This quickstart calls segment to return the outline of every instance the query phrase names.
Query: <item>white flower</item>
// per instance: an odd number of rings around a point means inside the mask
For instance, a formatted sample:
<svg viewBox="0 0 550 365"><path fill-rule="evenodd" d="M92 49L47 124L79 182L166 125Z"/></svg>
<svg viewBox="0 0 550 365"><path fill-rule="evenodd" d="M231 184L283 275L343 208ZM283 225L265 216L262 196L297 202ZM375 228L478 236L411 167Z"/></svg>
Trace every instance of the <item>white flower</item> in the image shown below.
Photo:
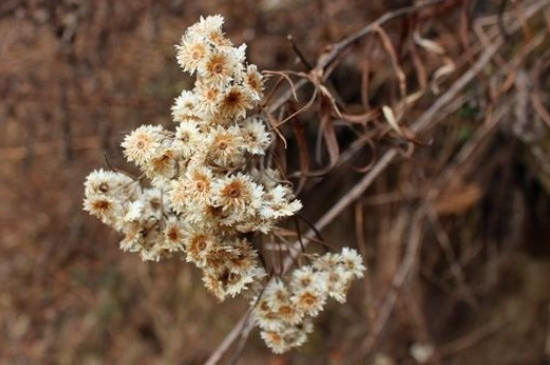
<svg viewBox="0 0 550 365"><path fill-rule="evenodd" d="M226 128L219 126L211 130L209 141L209 146L207 158L213 166L231 169L237 168L244 163L244 157L243 141L238 127L234 126L226 129Z"/></svg>
<svg viewBox="0 0 550 365"><path fill-rule="evenodd" d="M217 112L223 91L222 86L216 84L204 82L197 82L194 91L199 101L197 105L197 111L206 119L210 119L214 118Z"/></svg>
<svg viewBox="0 0 550 365"><path fill-rule="evenodd" d="M346 247L344 247L340 255L340 261L346 270L356 278L362 278L366 269L364 265L363 266L363 261L361 256L356 250Z"/></svg>
<svg viewBox="0 0 550 365"><path fill-rule="evenodd" d="M188 28L186 34L189 37L204 38L208 37L212 33L221 33L221 29L224 22L224 18L220 15L215 15L213 16L208 16L205 18L201 16L199 22L196 23Z"/></svg>
<svg viewBox="0 0 550 365"><path fill-rule="evenodd" d="M192 74L196 71L200 64L206 60L211 52L211 49L208 44L205 44L204 39L198 36L186 34L182 39L181 45L176 45L177 53L177 61L183 70Z"/></svg>
<svg viewBox="0 0 550 365"><path fill-rule="evenodd" d="M177 154L186 159L192 157L193 155L200 146L202 137L197 123L189 121L189 122L182 123L177 126L175 132L175 138L173 144L173 148L176 150Z"/></svg>
<svg viewBox="0 0 550 365"><path fill-rule="evenodd" d="M255 104L255 95L251 93L250 89L241 85L233 85L225 90L219 102L219 115L222 120L230 120L234 118L242 118L246 115L246 111L253 108Z"/></svg>
<svg viewBox="0 0 550 365"><path fill-rule="evenodd" d="M124 154L130 162L134 162L140 165L145 165L154 155L161 142L163 129L162 126L143 125L127 135L121 145L124 149Z"/></svg>
<svg viewBox="0 0 550 365"><path fill-rule="evenodd" d="M284 333L278 331L272 330L260 331L260 335L268 347L276 354L281 354L291 349L291 344L286 341L285 342Z"/></svg>
<svg viewBox="0 0 550 365"><path fill-rule="evenodd" d="M121 173L100 169L94 171L88 175L84 184L85 188L85 196L96 195L106 195L114 197L114 196L121 195L128 197L130 200L136 193L138 184L131 178Z"/></svg>
<svg viewBox="0 0 550 365"><path fill-rule="evenodd" d="M243 65L238 58L238 54L232 49L222 49L218 48L211 51L203 61L198 64L198 72L201 78L201 82L208 84L212 84L220 88L221 88L229 84L238 75L242 72Z"/></svg>
<svg viewBox="0 0 550 365"><path fill-rule="evenodd" d="M321 292L326 290L326 284L323 277L320 276L318 271L316 271L313 267L308 265L303 266L294 270L291 275L290 287L294 293L303 289L311 288Z"/></svg>
<svg viewBox="0 0 550 365"><path fill-rule="evenodd" d="M173 252L180 251L184 251L184 244L186 237L186 231L181 221L173 216L169 218L163 231L164 241L164 245L168 251Z"/></svg>
<svg viewBox="0 0 550 365"><path fill-rule="evenodd" d="M144 213L145 207L145 202L142 200L137 200L129 204L128 209L124 217L124 221L127 222L133 222L140 221L142 218Z"/></svg>
<svg viewBox="0 0 550 365"><path fill-rule="evenodd" d="M175 99L175 101L171 108L173 118L175 122L186 122L191 121L198 122L200 121L199 106L200 101L195 93L185 90Z"/></svg>
<svg viewBox="0 0 550 365"><path fill-rule="evenodd" d="M210 204L211 202L211 193L213 182L213 173L211 169L205 166L193 165L186 171L185 178L185 183L187 186L187 192L190 198L201 205Z"/></svg>
<svg viewBox="0 0 550 365"><path fill-rule="evenodd" d="M213 186L213 202L214 206L220 207L227 216L224 220L224 223L230 225L245 220L249 217L253 217L261 206L263 190L260 186L253 182L249 176L239 173L236 175L220 179L215 182Z"/></svg>
<svg viewBox="0 0 550 365"><path fill-rule="evenodd" d="M122 218L124 214L124 208L119 200L103 195L90 195L84 199L84 210L89 212L92 215L100 219L104 223L114 228L115 230L120 231L122 226Z"/></svg>
<svg viewBox="0 0 550 365"><path fill-rule="evenodd" d="M325 272L326 276L327 295L333 298L340 303L345 303L348 290L354 276L346 270L340 266L334 266L330 271Z"/></svg>
<svg viewBox="0 0 550 365"><path fill-rule="evenodd" d="M310 316L317 316L323 308L326 301L327 293L312 287L307 288L303 288L295 291L291 299L292 303L295 305L298 310Z"/></svg>
<svg viewBox="0 0 550 365"><path fill-rule="evenodd" d="M252 64L248 65L244 79L244 84L250 88L256 94L255 97L260 100L263 96L263 85L262 76L257 70L257 66Z"/></svg>
<svg viewBox="0 0 550 365"><path fill-rule="evenodd" d="M241 130L244 146L247 152L251 154L260 155L264 155L266 150L271 142L271 135L266 131L264 123L258 119L252 118L244 121L243 126Z"/></svg>
<svg viewBox="0 0 550 365"><path fill-rule="evenodd" d="M138 252L141 246L141 242L143 238L142 236L142 232L144 229L140 222L132 222L128 224L125 224L123 228L123 232L125 236L119 245L120 249L125 252Z"/></svg>
<svg viewBox="0 0 550 365"><path fill-rule="evenodd" d="M299 200L288 201L286 197L287 193L285 187L281 185L276 185L275 187L265 193L264 198L263 205L260 212L263 218L268 219L276 219L294 215L303 207Z"/></svg>

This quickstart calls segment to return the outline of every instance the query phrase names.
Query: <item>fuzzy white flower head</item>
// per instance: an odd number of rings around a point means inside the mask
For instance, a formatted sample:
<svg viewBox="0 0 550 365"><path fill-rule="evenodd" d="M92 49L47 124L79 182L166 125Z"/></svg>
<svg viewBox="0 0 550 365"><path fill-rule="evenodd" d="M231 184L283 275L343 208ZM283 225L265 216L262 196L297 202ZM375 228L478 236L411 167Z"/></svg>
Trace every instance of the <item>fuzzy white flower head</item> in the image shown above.
<svg viewBox="0 0 550 365"><path fill-rule="evenodd" d="M270 144L272 139L270 133L268 133L263 122L256 118L251 118L244 121L243 126L241 130L244 147L248 153L255 155L264 155L266 150Z"/></svg>
<svg viewBox="0 0 550 365"><path fill-rule="evenodd" d="M258 71L256 65L251 64L247 66L246 73L244 77L244 84L250 88L254 92L257 99L262 99L263 95L263 79L262 75Z"/></svg>
<svg viewBox="0 0 550 365"><path fill-rule="evenodd" d="M116 196L125 195L129 197L133 196L136 192L137 183L129 177L119 172L107 171L101 169L94 171L87 176L84 186L85 186L85 193L87 196L95 194L103 195Z"/></svg>
<svg viewBox="0 0 550 365"><path fill-rule="evenodd" d="M171 108L173 120L181 123L189 121L201 122L200 107L200 101L196 94L188 90L184 90L175 100Z"/></svg>
<svg viewBox="0 0 550 365"><path fill-rule="evenodd" d="M189 27L186 33L185 37L207 39L211 41L213 37L211 35L216 34L223 36L222 30L222 26L224 22L224 18L220 15L213 15L215 16L200 17L200 21Z"/></svg>
<svg viewBox="0 0 550 365"><path fill-rule="evenodd" d="M203 63L208 57L211 52L211 48L206 44L204 43L204 39L199 36L190 34L186 34L182 39L181 45L176 45L177 53L177 61L184 71L191 73L195 72L201 63Z"/></svg>
<svg viewBox="0 0 550 365"><path fill-rule="evenodd" d="M221 208L223 212L227 214L225 221L226 224L233 224L244 220L255 215L261 206L262 202L263 189L258 184L254 183L250 177L239 172L238 174L230 177L220 179L214 183L213 190L213 204Z"/></svg>
<svg viewBox="0 0 550 365"><path fill-rule="evenodd" d="M159 125L155 126L151 125L143 125L127 135L121 145L124 149L124 153L128 160L128 161L137 163L139 165L145 165L154 155L157 149L161 144L163 128Z"/></svg>
<svg viewBox="0 0 550 365"><path fill-rule="evenodd" d="M356 278L362 278L366 269L364 265L363 266L363 261L361 256L356 250L346 247L344 247L340 256L340 261L346 270Z"/></svg>
<svg viewBox="0 0 550 365"><path fill-rule="evenodd" d="M216 49L210 52L203 61L198 64L198 73L203 83L215 85L219 87L224 87L239 77L243 71L243 66L240 52L232 48L227 49Z"/></svg>
<svg viewBox="0 0 550 365"><path fill-rule="evenodd" d="M200 148L202 136L197 123L191 122L182 123L176 127L175 136L173 147L178 155L185 159L190 158L195 154L196 150Z"/></svg>
<svg viewBox="0 0 550 365"><path fill-rule="evenodd" d="M120 225L123 215L124 208L119 201L108 196L102 195L92 195L85 198L84 203L84 209L101 220L105 224L109 225L118 230L120 229Z"/></svg>

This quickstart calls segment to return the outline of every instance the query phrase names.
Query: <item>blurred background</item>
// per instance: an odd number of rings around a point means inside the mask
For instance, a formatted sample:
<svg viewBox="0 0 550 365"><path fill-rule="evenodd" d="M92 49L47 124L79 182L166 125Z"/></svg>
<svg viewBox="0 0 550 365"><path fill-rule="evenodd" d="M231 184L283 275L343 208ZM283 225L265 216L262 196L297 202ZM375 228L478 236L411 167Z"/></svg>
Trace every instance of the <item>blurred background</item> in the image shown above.
<svg viewBox="0 0 550 365"><path fill-rule="evenodd" d="M300 181L304 216L314 222L350 191L390 150L396 153L391 164L384 165L360 197L332 219L322 234L332 243L360 248L369 270L364 280L353 283L346 305L331 302L315 323L316 330L302 349L280 356L272 355L254 331L241 353L240 364L548 364L550 360L550 115L548 110L550 5L548 1L449 0L404 14L382 25L384 32L366 39L343 52L325 83L343 111L357 117L333 121L339 150L338 163L324 176ZM262 70L308 71L307 63L314 64L328 47L383 15L427 1L397 0L222 0L125 0L1 0L0 5L0 313L0 364L202 364L246 311L247 303L238 299L220 303L205 291L197 269L176 259L158 263L142 263L138 256L119 252L117 234L82 211L83 180L91 170L111 165L132 170L123 159L119 145L125 133L146 122L171 126L171 101L194 80L181 72L175 60L175 47L186 28L202 15L221 14L226 18L225 33L235 44L248 43L247 58ZM322 168L334 155L318 146L320 106L298 115L295 126L281 129L289 143L286 160L289 173ZM382 115L383 105L391 105L401 127L388 127L388 114ZM304 87L293 110L308 101L313 88ZM424 128L412 127L429 110L435 111ZM405 82L409 100L404 113L400 85ZM497 47L485 62L477 63L493 47ZM311 157L307 168L302 157L309 149Z"/></svg>

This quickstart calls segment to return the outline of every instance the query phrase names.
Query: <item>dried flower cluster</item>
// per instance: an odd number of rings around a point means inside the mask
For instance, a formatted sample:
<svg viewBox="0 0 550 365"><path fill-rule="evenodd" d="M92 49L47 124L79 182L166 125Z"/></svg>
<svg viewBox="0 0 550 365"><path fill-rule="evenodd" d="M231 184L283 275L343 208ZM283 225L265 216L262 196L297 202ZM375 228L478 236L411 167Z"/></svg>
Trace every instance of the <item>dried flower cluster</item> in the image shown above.
<svg viewBox="0 0 550 365"><path fill-rule="evenodd" d="M322 311L328 297L332 297L341 303L345 302L348 289L353 279L362 278L364 269L360 255L354 250L345 247L341 254L328 253L315 259L310 265L304 265L293 271L287 280L288 284L282 279L278 278L270 281L262 293L252 300L253 308L253 315L257 324L261 329L261 335L267 345L275 353L283 353L292 348L301 346L307 339L307 334L313 331L311 318L315 317Z"/></svg>
<svg viewBox="0 0 550 365"><path fill-rule="evenodd" d="M271 143L272 137L261 118L246 117L247 111L257 106L263 96L262 76L254 65L245 65L245 45L235 48L222 32L223 17L211 16L202 19L187 30L178 49L177 59L183 70L196 75L194 90L184 90L174 103L172 113L176 128L173 132L158 125L143 125L127 135L122 143L125 157L139 167L143 174L138 179L121 172L98 170L91 173L85 183L84 209L124 235L119 247L124 251L139 253L142 259L156 261L169 256L180 255L201 269L206 288L221 300L242 293L253 286L248 295L253 296L254 316L266 342L274 351L280 352L303 343L310 328L309 319L320 312L328 296L343 302L351 279L362 276L363 267L360 258L355 251L346 249L340 254L327 254L316 259L311 266L303 266L292 273L288 286L280 279L267 278L266 271L258 258L258 251L247 238L254 232L269 234L282 218L294 215L301 207L288 184L284 184L280 171L263 167L259 162ZM142 183L144 176L151 182L146 188Z"/></svg>

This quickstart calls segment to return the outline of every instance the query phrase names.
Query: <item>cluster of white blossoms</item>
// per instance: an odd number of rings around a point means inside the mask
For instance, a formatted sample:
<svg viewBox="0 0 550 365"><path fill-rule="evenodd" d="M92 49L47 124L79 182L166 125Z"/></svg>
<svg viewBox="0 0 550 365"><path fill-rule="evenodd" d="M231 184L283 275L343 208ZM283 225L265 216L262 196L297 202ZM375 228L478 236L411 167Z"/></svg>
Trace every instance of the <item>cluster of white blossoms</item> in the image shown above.
<svg viewBox="0 0 550 365"><path fill-rule="evenodd" d="M256 295L254 316L266 342L273 350L279 352L302 344L310 326L308 321L320 311L328 295L342 302L351 279L361 276L363 268L360 258L355 251L346 249L340 254L328 254L317 259L311 267L303 266L293 272L288 287L279 279L275 280L268 277L257 250L249 240L253 232L269 234L281 219L294 215L302 206L278 170L262 167L261 161L272 141L272 136L261 117L247 117L247 111L257 107L263 96L262 76L255 66L245 64L245 45L235 48L222 32L223 17L210 15L187 29L178 48L177 59L183 70L196 75L194 89L182 91L172 107L172 115L176 126L174 132L159 125L143 125L127 135L122 143L125 158L139 167L143 174L136 179L123 172L96 170L86 178L84 209L125 236L119 246L124 251L138 253L143 260L158 261L169 256L181 256L201 269L206 288L221 300L243 293L248 289L268 286L263 290L248 290L250 296Z"/></svg>
<svg viewBox="0 0 550 365"><path fill-rule="evenodd" d="M272 279L260 294L253 299L253 315L257 325L261 328L261 336L274 353L283 353L292 348L301 346L307 339L307 334L312 332L313 328L311 319L317 316L322 311L328 297L331 297L343 304L352 280L363 277L364 268L361 257L354 249L344 248L340 254L328 253L315 259L311 264L302 266L294 270L286 282L281 278Z"/></svg>

